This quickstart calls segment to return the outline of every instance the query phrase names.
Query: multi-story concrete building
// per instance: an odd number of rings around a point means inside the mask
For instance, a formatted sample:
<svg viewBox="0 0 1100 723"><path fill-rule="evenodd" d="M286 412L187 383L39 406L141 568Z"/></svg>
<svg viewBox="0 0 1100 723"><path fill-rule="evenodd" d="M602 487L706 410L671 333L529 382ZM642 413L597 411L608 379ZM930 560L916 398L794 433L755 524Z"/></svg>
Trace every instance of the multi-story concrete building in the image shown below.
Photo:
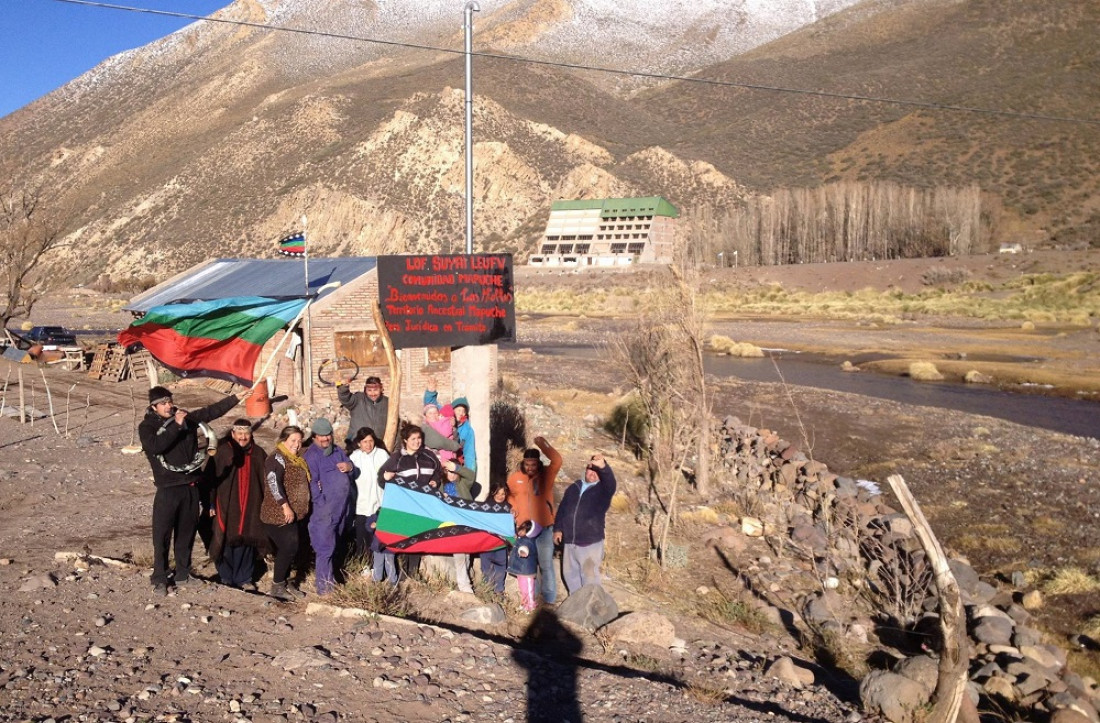
<svg viewBox="0 0 1100 723"><path fill-rule="evenodd" d="M576 268L624 266L637 263L670 263L673 259L674 225L679 212L669 201L658 197L555 201L552 205L550 216L538 252L530 256L528 262L530 266Z"/></svg>

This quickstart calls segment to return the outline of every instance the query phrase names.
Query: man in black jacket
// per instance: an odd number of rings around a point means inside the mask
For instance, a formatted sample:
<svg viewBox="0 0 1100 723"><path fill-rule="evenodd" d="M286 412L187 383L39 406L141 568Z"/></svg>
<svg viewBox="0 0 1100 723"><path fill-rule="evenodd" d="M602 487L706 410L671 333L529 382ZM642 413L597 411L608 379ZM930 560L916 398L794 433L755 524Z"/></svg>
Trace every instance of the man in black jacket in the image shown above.
<svg viewBox="0 0 1100 723"><path fill-rule="evenodd" d="M617 481L609 465L600 453L593 455L586 466L583 478L577 480L566 489L555 517L554 542L563 545L563 578L569 592L573 593L585 585L601 585L600 569L604 555L605 519L617 487Z"/></svg>
<svg viewBox="0 0 1100 723"><path fill-rule="evenodd" d="M175 584L186 584L192 581L190 566L192 550L199 513L199 486L202 478L202 470L207 460L207 451L197 444L198 424L214 420L229 412L240 400L251 394L250 388L191 413L173 406L171 391L161 386L149 389L149 407L138 429L142 448L151 466L156 493L154 498L152 518L152 533L154 553L154 569L150 579L157 594L167 594L169 582L168 569L168 551L174 533Z"/></svg>

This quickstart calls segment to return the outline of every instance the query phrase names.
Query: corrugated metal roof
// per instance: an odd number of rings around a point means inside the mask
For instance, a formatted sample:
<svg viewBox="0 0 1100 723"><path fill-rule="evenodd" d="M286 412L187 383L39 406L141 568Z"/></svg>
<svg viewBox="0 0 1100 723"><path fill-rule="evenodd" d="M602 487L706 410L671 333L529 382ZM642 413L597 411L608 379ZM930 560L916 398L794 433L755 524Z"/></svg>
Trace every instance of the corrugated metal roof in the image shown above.
<svg viewBox="0 0 1100 723"><path fill-rule="evenodd" d="M154 307L183 300L210 300L246 295L273 296L300 296L305 294L303 264L295 259L216 259L188 270L133 298L125 308L130 311L145 312ZM346 284L375 269L377 264L376 257L312 258L309 258L309 291L314 294L321 286L336 281ZM336 290L330 289L321 294L321 299Z"/></svg>
<svg viewBox="0 0 1100 723"><path fill-rule="evenodd" d="M616 199L606 199L601 214L601 218L618 218L626 216L652 216L657 215L675 218L679 216L678 210L669 202L662 197L657 196L653 197Z"/></svg>
<svg viewBox="0 0 1100 723"><path fill-rule="evenodd" d="M551 211L582 210L590 210L601 209L601 218L617 218L627 216L651 216L656 215L677 218L679 213L675 206L661 196L648 197L597 199L567 200L561 200L552 202Z"/></svg>

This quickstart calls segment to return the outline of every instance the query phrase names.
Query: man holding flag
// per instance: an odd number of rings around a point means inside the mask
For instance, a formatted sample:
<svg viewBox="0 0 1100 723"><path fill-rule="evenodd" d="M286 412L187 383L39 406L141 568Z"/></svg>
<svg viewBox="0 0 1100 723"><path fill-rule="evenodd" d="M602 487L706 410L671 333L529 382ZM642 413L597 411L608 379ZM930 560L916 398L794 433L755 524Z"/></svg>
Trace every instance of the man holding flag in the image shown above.
<svg viewBox="0 0 1100 723"><path fill-rule="evenodd" d="M190 567L192 550L199 514L199 485L208 453L197 445L197 425L222 417L253 391L246 389L193 412L188 412L174 406L171 392L161 385L149 389L149 407L138 429L143 450L150 464L156 489L152 515L152 535L154 551L154 567L151 580L155 594L166 595L168 591L168 551L174 534L175 585L188 584L193 580Z"/></svg>
<svg viewBox="0 0 1100 723"><path fill-rule="evenodd" d="M119 341L128 348L142 346L161 364L181 376L215 377L248 387L237 394L191 413L175 408L170 391L158 385L149 391L149 408L138 429L142 447L151 466L157 491L153 508L154 570L151 579L156 594L168 594L168 550L174 534L175 584L187 584L191 579L190 558L199 512L198 484L207 451L197 449L196 432L198 425L223 416L252 391L255 369L263 345L281 329L290 325L283 341L301 318L309 300L302 298L276 298L248 296L175 303L154 307L119 335Z"/></svg>

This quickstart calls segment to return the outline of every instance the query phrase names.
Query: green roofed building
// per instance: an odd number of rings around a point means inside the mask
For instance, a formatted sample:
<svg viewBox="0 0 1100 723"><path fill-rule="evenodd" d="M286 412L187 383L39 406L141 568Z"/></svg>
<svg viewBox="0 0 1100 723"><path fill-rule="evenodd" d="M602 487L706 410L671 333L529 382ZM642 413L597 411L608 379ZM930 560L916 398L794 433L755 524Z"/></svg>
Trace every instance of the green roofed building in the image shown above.
<svg viewBox="0 0 1100 723"><path fill-rule="evenodd" d="M627 266L638 263L670 263L673 259L675 221L679 215L678 209L663 197L654 197L556 201L552 204L550 216L538 251L530 256L528 262L530 266L576 268Z"/></svg>

